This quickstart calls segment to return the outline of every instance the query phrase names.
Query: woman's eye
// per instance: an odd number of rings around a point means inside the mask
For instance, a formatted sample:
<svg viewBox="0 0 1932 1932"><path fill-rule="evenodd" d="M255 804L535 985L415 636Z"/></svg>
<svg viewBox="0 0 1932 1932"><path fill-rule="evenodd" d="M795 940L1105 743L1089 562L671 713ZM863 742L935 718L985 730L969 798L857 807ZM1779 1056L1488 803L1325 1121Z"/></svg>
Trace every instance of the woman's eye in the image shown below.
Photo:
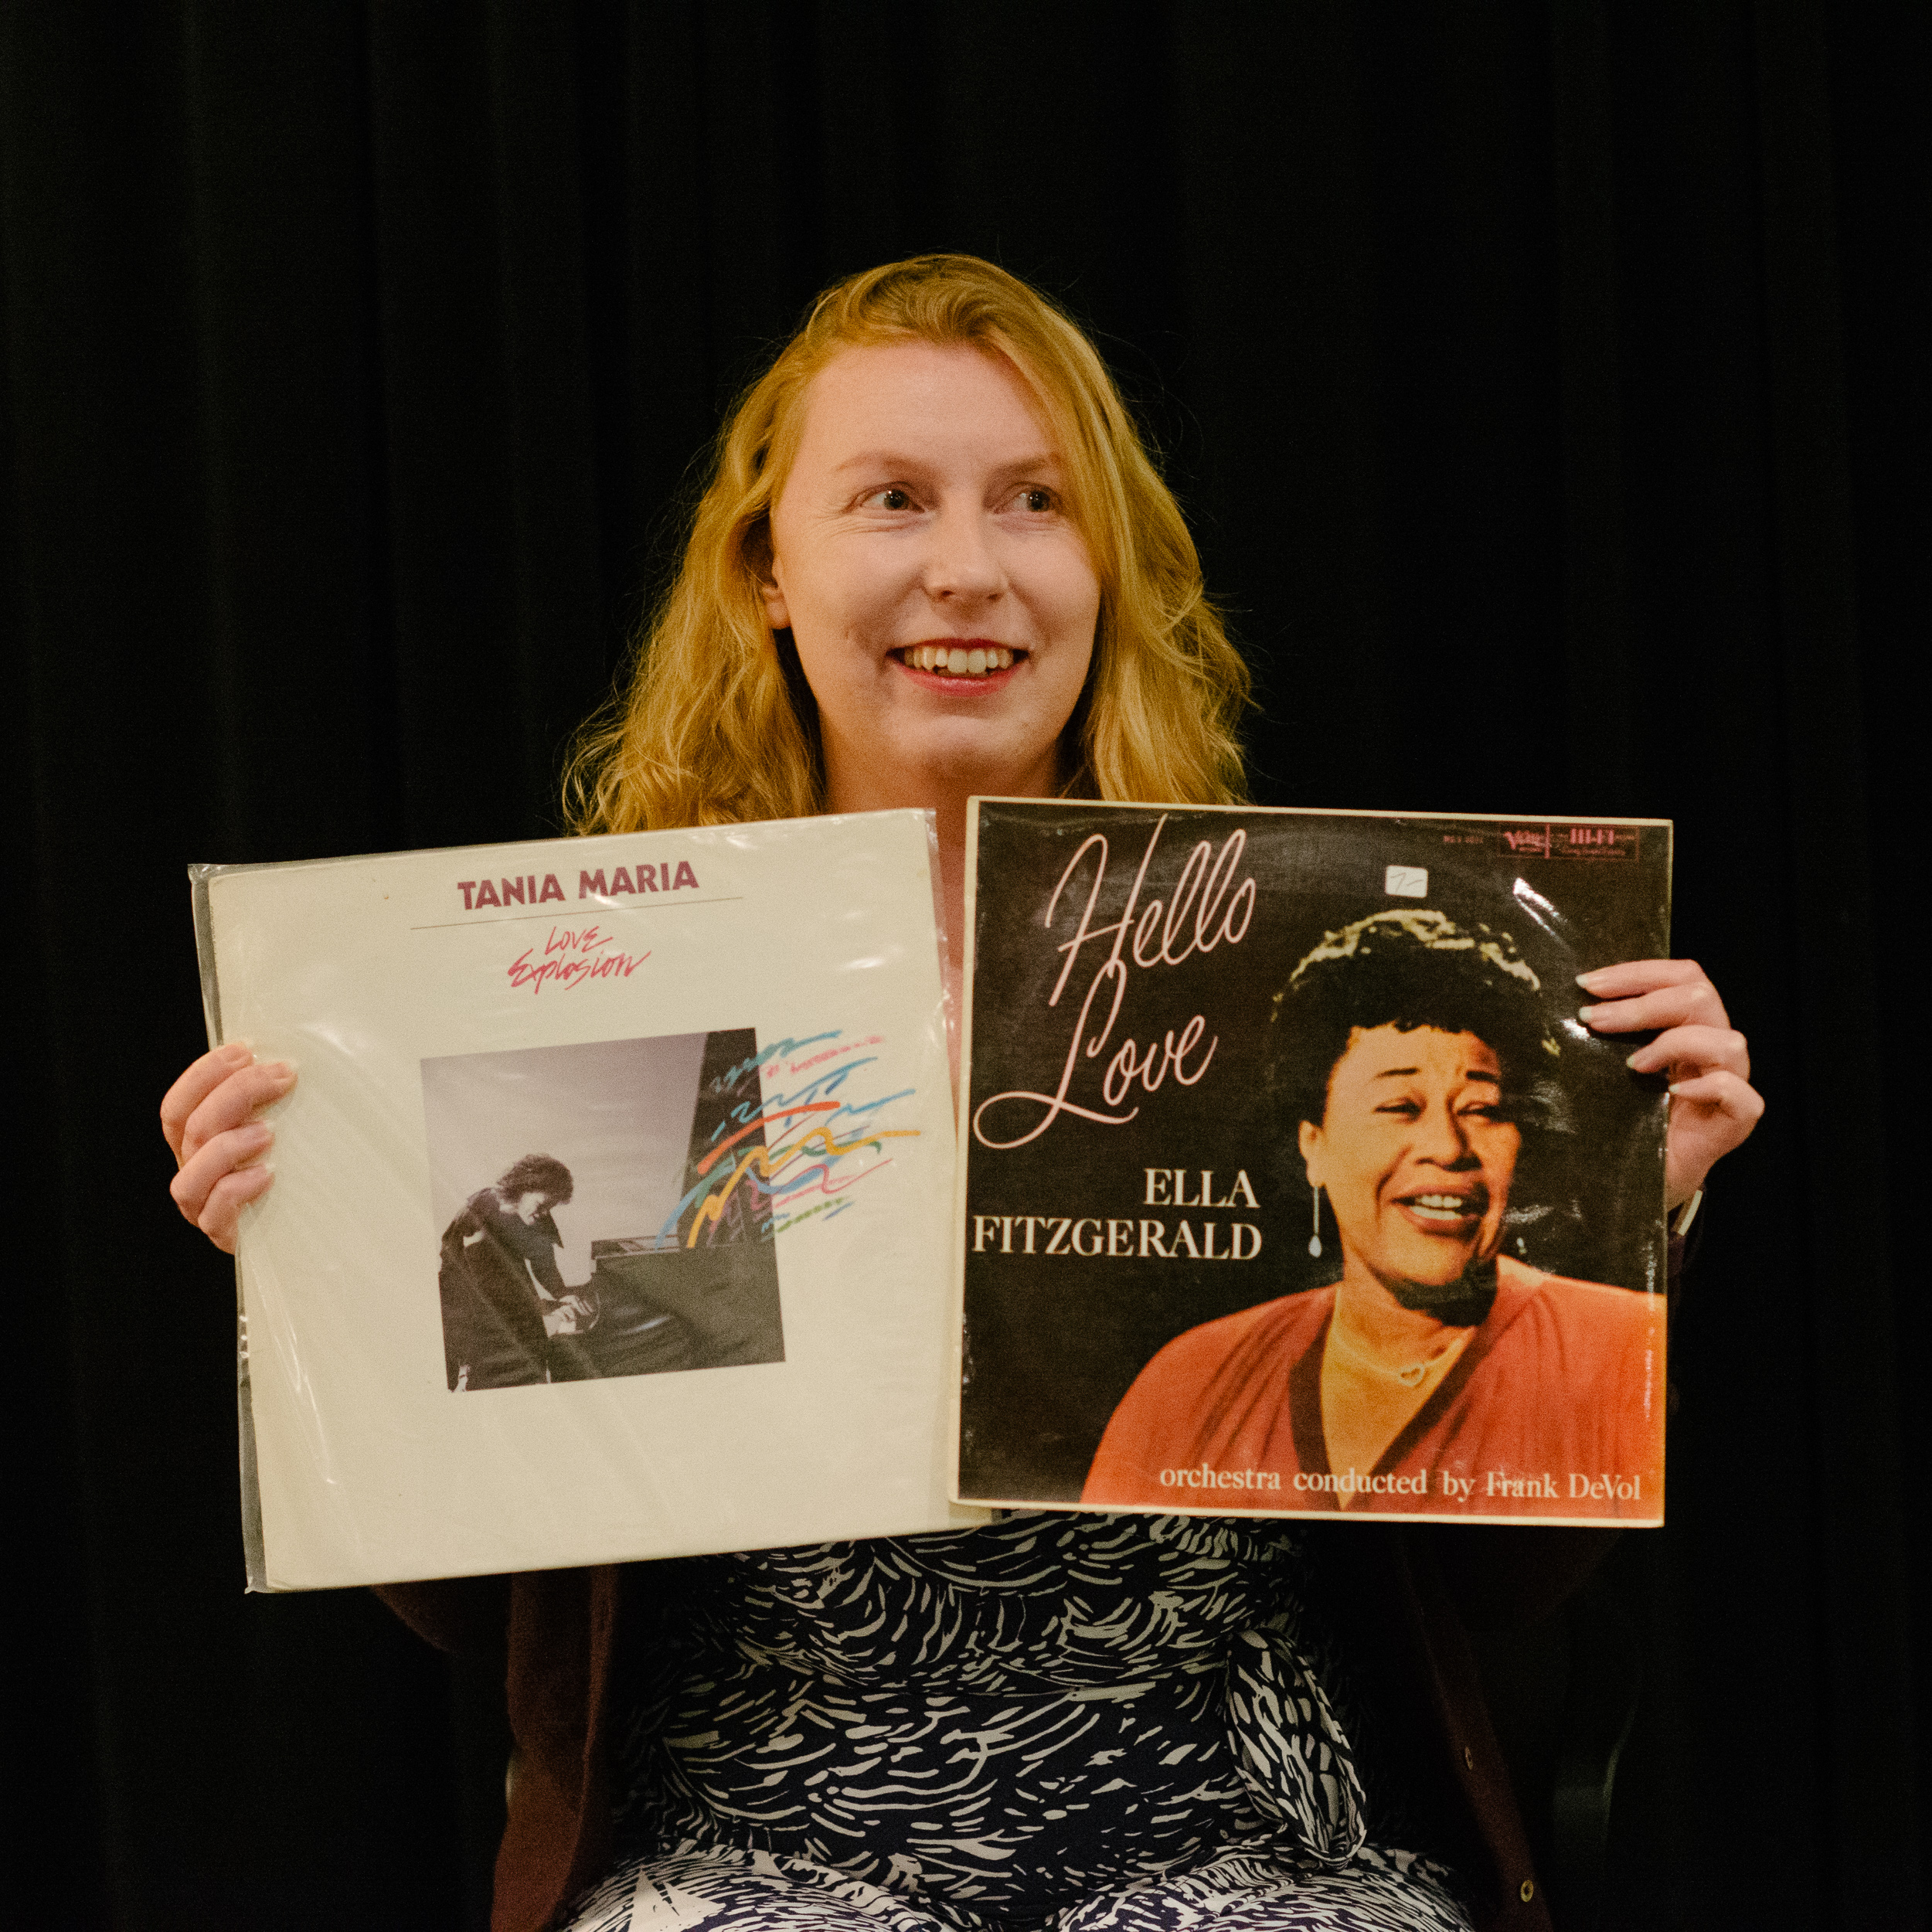
<svg viewBox="0 0 1932 1932"><path fill-rule="evenodd" d="M1050 512L1056 507L1053 492L1043 486L1025 486L1016 495L1013 501L1015 507L1033 514L1043 514Z"/></svg>
<svg viewBox="0 0 1932 1932"><path fill-rule="evenodd" d="M889 512L898 512L911 508L913 501L908 492L900 486L886 486L872 492L863 500L866 506L884 510Z"/></svg>
<svg viewBox="0 0 1932 1932"><path fill-rule="evenodd" d="M1421 1110L1418 1104L1410 1099L1386 1103L1375 1109L1378 1113L1396 1116L1406 1120L1413 1120L1419 1117Z"/></svg>

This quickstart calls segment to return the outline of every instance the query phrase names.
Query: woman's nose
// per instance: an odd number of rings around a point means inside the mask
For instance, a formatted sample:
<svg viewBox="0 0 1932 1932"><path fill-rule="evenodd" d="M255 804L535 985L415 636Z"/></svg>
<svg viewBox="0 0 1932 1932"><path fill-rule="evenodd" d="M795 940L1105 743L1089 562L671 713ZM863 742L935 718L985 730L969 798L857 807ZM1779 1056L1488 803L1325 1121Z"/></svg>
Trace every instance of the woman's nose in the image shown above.
<svg viewBox="0 0 1932 1932"><path fill-rule="evenodd" d="M1005 575L990 542L984 517L976 507L944 511L934 519L923 575L924 588L932 597L968 602L983 601L998 596L1005 589Z"/></svg>
<svg viewBox="0 0 1932 1932"><path fill-rule="evenodd" d="M1447 1168L1461 1168L1477 1163L1464 1124L1452 1108L1445 1104L1429 1108L1419 1124L1421 1131L1417 1152L1419 1157Z"/></svg>

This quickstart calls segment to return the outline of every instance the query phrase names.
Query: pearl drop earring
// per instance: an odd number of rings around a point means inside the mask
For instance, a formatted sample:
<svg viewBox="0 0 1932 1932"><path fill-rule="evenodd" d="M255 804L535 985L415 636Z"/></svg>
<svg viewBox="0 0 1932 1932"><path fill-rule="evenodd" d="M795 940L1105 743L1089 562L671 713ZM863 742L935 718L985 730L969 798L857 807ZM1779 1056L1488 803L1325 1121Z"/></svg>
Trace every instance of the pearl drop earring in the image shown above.
<svg viewBox="0 0 1932 1932"><path fill-rule="evenodd" d="M1318 1185L1313 1185L1311 1188L1313 1209L1313 1229L1308 1250L1311 1257L1319 1257L1323 1251L1321 1237L1321 1189Z"/></svg>

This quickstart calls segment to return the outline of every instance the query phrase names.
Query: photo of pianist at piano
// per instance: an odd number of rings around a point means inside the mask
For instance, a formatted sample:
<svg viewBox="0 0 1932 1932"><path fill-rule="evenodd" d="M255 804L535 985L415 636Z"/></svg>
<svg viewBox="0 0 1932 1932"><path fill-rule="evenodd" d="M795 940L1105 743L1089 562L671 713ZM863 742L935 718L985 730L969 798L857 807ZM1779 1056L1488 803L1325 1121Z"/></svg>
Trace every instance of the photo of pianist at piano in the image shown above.
<svg viewBox="0 0 1932 1932"><path fill-rule="evenodd" d="M1501 1250L1520 1154L1562 1104L1551 1083L1560 1062L1538 979L1508 934L1420 908L1379 913L1322 936L1277 997L1270 1029L1269 1082L1281 1131L1294 1133L1309 1190L1311 1253L1328 1240L1325 1200L1341 1247L1341 1278L1199 1326L1176 1338L1141 1371L1110 1420L1083 1492L1087 1503L1214 1506L1202 1471L1267 1471L1265 1495L1236 1498L1267 1508L1560 1515L1657 1514L1662 1476L1665 1297L1546 1274ZM1573 1497L1572 1472L1609 1471L1626 1485L1621 1493Z"/></svg>
<svg viewBox="0 0 1932 1932"><path fill-rule="evenodd" d="M583 1332L595 1319L593 1301L566 1286L555 1253L562 1243L553 1210L571 1200L575 1185L569 1168L549 1155L532 1154L519 1159L494 1184L471 1196L442 1235L440 1281L447 1387L457 1392L546 1382L549 1338Z"/></svg>

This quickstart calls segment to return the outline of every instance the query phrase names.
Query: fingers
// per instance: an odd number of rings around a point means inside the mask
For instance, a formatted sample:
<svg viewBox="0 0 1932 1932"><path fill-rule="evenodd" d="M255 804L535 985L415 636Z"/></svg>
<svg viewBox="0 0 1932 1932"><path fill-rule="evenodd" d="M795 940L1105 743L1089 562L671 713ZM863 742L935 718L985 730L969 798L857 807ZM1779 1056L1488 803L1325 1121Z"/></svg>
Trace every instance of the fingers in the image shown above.
<svg viewBox="0 0 1932 1932"><path fill-rule="evenodd" d="M1578 983L1596 999L1579 1008L1579 1018L1594 1031L1608 1033L1689 1026L1726 1029L1729 1018L1714 986L1695 962L1685 961L1628 961L1578 977Z"/></svg>
<svg viewBox="0 0 1932 1932"><path fill-rule="evenodd" d="M1667 1206L1674 1208L1689 1199L1703 1184L1713 1165L1747 1139L1765 1110L1763 1099L1746 1080L1730 1070L1719 1068L1672 1083L1665 1168Z"/></svg>
<svg viewBox="0 0 1932 1932"><path fill-rule="evenodd" d="M196 1060L171 1087L161 1103L160 1117L163 1132L179 1162L182 1160L183 1137L189 1117L218 1085L253 1060L253 1052L244 1043L232 1042L212 1050Z"/></svg>
<svg viewBox="0 0 1932 1932"><path fill-rule="evenodd" d="M239 1168L224 1176L212 1192L197 1225L219 1249L230 1254L235 1252L241 1209L264 1195L273 1185L274 1177L272 1169L258 1165Z"/></svg>
<svg viewBox="0 0 1932 1932"><path fill-rule="evenodd" d="M169 1184L169 1193L188 1218L199 1225L206 1202L223 1178L240 1168L260 1162L273 1141L273 1130L264 1122L250 1121L208 1141L185 1162Z"/></svg>
<svg viewBox="0 0 1932 1932"><path fill-rule="evenodd" d="M175 1148L178 1161L192 1161L206 1145L249 1121L259 1110L284 1097L294 1085L295 1074L285 1062L243 1064L206 1094L182 1124L180 1141Z"/></svg>
<svg viewBox="0 0 1932 1932"><path fill-rule="evenodd" d="M1727 1069L1713 1069L1696 1077L1673 1082L1668 1090L1674 1103L1682 1102L1689 1108L1719 1113L1741 1124L1746 1134L1756 1124L1765 1109L1763 1098L1747 1080Z"/></svg>
<svg viewBox="0 0 1932 1932"><path fill-rule="evenodd" d="M1728 1027L1682 1025L1668 1029L1629 1055L1627 1063L1635 1073L1650 1073L1668 1071L1674 1083L1691 1079L1707 1070L1721 1069L1748 1081L1750 1066L1747 1041L1743 1035Z"/></svg>
<svg viewBox="0 0 1932 1932"><path fill-rule="evenodd" d="M264 1193L273 1182L273 1172L258 1160L274 1137L264 1124L253 1123L209 1144L175 1175L169 1190L182 1215L225 1252L233 1253L240 1209Z"/></svg>
<svg viewBox="0 0 1932 1932"><path fill-rule="evenodd" d="M1675 959L1658 959L1620 962L1577 975L1577 983L1588 993L1600 999L1622 998L1665 987L1709 980L1696 961Z"/></svg>
<svg viewBox="0 0 1932 1932"><path fill-rule="evenodd" d="M262 1162L274 1138L272 1128L255 1117L260 1109L284 1097L295 1083L295 1073L284 1062L257 1064L246 1043L230 1043L201 1057L171 1087L161 1106L162 1128L179 1166L169 1191L182 1216L226 1252L233 1253L240 1211L272 1185L273 1173Z"/></svg>
<svg viewBox="0 0 1932 1932"><path fill-rule="evenodd" d="M1578 976L1578 983L1592 998L1578 1013L1583 1023L1600 1035L1655 1029L1658 1036L1631 1053L1627 1063L1638 1073L1668 1073L1671 1097L1665 1163L1667 1202L1675 1208L1702 1187L1713 1164L1747 1139L1764 1111L1764 1101L1749 1083L1750 1064L1747 1038L1730 1026L1722 1000L1702 969L1692 961L1650 960L1622 962Z"/></svg>

